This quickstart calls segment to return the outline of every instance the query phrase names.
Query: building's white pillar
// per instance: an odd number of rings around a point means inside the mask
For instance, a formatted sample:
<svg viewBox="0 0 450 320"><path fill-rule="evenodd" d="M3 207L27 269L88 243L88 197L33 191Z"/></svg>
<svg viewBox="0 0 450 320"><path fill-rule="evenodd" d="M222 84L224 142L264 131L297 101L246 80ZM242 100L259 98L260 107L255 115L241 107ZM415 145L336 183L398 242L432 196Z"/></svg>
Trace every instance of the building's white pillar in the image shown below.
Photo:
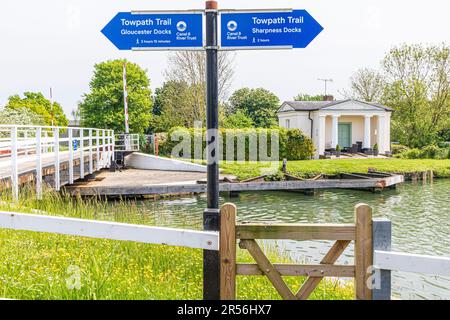
<svg viewBox="0 0 450 320"><path fill-rule="evenodd" d="M339 116L337 115L333 115L332 118L332 137L331 146L333 149L337 146L339 142L338 131L338 124Z"/></svg>
<svg viewBox="0 0 450 320"><path fill-rule="evenodd" d="M321 115L319 116L318 135L318 155L320 156L325 154L325 149L326 123L326 117L325 115Z"/></svg>
<svg viewBox="0 0 450 320"><path fill-rule="evenodd" d="M363 148L366 149L372 148L371 143L371 120L372 116L365 116L364 135L364 137Z"/></svg>
<svg viewBox="0 0 450 320"><path fill-rule="evenodd" d="M386 121L385 116L378 116L377 133L377 142L379 150L379 153L382 154L386 153L386 151L389 151L385 148L387 147L385 144L385 130L386 126L385 121Z"/></svg>

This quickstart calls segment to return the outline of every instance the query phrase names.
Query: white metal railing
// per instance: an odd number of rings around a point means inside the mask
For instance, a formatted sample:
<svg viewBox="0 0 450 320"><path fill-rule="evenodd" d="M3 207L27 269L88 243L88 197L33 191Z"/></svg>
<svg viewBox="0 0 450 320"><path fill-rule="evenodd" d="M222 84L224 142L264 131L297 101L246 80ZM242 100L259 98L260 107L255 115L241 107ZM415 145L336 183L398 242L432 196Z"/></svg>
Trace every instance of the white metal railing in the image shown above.
<svg viewBox="0 0 450 320"><path fill-rule="evenodd" d="M55 189L59 191L61 186L60 167L61 162L68 162L69 184L74 183L74 159L80 159L79 172L79 178L84 178L86 174L84 158L88 157L88 173L91 174L96 171L109 166L114 159L114 131L105 129L60 127L13 125L0 124L0 178L11 178L12 191L14 199L18 200L19 190L19 177L21 173L31 171L36 172L36 191L38 199L42 197L42 190L43 168L53 165L55 167L54 182ZM96 165L94 169L94 155Z"/></svg>
<svg viewBox="0 0 450 320"><path fill-rule="evenodd" d="M126 241L137 242L151 244L157 244L218 251L219 245L219 236L218 232L208 232L180 229L165 228L110 222L88 220L60 217L46 216L7 212L0 212L0 228L27 231L53 233L64 235L79 236L93 238Z"/></svg>
<svg viewBox="0 0 450 320"><path fill-rule="evenodd" d="M118 134L120 135L116 135L116 139L115 148L116 151L125 151L136 152L140 150L140 139L139 134Z"/></svg>

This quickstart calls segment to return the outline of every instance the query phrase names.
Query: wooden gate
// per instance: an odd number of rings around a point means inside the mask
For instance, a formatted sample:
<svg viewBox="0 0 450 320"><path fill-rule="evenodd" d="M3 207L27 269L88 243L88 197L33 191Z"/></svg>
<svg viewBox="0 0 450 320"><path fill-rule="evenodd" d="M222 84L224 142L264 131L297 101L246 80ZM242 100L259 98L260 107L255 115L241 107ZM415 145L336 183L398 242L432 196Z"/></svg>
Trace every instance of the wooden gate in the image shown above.
<svg viewBox="0 0 450 320"><path fill-rule="evenodd" d="M368 205L362 204L355 207L355 223L351 224L236 224L236 206L232 204L225 204L221 210L221 227L220 242L221 300L236 300L236 275L255 276L266 276L283 299L290 300L306 300L324 277L355 277L355 298L362 300L371 300L372 292L367 284L371 275L370 271L373 264L372 244L372 210ZM335 242L329 251L323 258L320 265L273 264L267 257L257 242L258 239L285 240L330 240ZM351 266L334 264L353 240L355 244L355 264ZM308 278L297 292L292 292L283 280L281 276L303 276ZM236 260L237 239L241 248L247 250L257 264L239 264Z"/></svg>

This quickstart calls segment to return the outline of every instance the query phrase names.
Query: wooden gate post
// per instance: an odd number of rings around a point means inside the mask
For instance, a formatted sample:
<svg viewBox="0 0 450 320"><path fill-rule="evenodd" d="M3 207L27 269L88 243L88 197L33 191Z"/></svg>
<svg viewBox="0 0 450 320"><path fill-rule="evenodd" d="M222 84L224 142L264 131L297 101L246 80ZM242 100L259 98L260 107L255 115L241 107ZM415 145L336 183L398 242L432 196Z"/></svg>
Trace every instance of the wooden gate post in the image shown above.
<svg viewBox="0 0 450 320"><path fill-rule="evenodd" d="M366 204L360 204L355 207L356 236L355 245L355 292L357 300L372 300L372 291L368 284L369 281L372 274L371 270L373 266L373 259L372 226L372 209Z"/></svg>
<svg viewBox="0 0 450 320"><path fill-rule="evenodd" d="M236 223L236 217L237 209L234 204L225 204L221 209L221 219L220 242L220 296L221 300L236 300Z"/></svg>

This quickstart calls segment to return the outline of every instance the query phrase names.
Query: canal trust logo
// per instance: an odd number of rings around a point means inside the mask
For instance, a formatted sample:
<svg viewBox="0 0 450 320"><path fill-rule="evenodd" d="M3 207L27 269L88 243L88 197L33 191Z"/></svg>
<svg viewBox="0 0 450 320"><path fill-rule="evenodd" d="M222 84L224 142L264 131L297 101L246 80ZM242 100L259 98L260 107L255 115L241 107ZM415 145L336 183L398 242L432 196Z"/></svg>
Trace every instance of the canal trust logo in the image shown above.
<svg viewBox="0 0 450 320"><path fill-rule="evenodd" d="M179 32L183 32L186 31L187 27L187 23L183 21L179 21L177 24L177 29Z"/></svg>
<svg viewBox="0 0 450 320"><path fill-rule="evenodd" d="M232 20L228 22L227 27L229 31L233 32L237 30L238 25L236 21Z"/></svg>

